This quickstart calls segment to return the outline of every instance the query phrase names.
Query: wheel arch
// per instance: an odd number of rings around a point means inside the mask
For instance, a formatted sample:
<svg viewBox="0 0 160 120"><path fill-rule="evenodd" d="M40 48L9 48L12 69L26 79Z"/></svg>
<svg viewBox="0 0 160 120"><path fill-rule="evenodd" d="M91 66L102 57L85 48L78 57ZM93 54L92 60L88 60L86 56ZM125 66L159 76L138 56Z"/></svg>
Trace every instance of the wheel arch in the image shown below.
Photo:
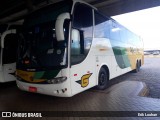
<svg viewBox="0 0 160 120"><path fill-rule="evenodd" d="M102 67L107 71L108 76L108 80L110 80L110 71L108 65L104 64L101 64L101 65L98 70L97 75L96 83L98 86L98 78L100 70Z"/></svg>

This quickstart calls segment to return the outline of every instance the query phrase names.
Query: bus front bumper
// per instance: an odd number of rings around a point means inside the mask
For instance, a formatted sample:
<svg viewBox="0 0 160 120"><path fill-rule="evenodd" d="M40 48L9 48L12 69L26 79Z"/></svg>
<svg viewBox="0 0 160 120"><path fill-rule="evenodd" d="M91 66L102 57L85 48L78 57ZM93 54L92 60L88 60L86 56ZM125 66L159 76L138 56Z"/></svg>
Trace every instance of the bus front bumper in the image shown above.
<svg viewBox="0 0 160 120"><path fill-rule="evenodd" d="M16 80L16 81L18 88L24 91L26 91L30 92L43 94L48 95L62 97L70 97L72 96L70 87L68 87L70 86L66 84L66 82L59 84L32 84L23 82Z"/></svg>

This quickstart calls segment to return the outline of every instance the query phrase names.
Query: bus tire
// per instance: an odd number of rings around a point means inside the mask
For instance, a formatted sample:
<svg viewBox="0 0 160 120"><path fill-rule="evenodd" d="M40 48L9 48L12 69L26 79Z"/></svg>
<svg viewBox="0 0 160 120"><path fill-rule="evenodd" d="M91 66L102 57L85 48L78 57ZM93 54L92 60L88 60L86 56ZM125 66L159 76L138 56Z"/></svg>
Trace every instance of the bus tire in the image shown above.
<svg viewBox="0 0 160 120"><path fill-rule="evenodd" d="M139 60L139 70L141 67L141 60Z"/></svg>
<svg viewBox="0 0 160 120"><path fill-rule="evenodd" d="M135 71L134 69L134 73L138 73L140 69L140 66L139 61L137 61Z"/></svg>
<svg viewBox="0 0 160 120"><path fill-rule="evenodd" d="M98 77L98 82L97 89L102 90L106 89L108 86L108 75L106 69L102 67L100 70Z"/></svg>

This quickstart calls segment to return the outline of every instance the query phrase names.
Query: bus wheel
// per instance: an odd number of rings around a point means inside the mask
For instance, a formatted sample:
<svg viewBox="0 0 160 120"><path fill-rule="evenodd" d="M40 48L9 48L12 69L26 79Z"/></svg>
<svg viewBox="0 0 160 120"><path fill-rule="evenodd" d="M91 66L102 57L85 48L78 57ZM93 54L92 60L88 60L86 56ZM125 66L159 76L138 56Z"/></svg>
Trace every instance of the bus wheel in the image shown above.
<svg viewBox="0 0 160 120"><path fill-rule="evenodd" d="M135 68L134 73L138 73L140 69L140 65L138 61L137 60L136 66L136 70Z"/></svg>
<svg viewBox="0 0 160 120"><path fill-rule="evenodd" d="M139 60L139 71L141 67L141 60Z"/></svg>
<svg viewBox="0 0 160 120"><path fill-rule="evenodd" d="M97 89L102 90L106 89L108 86L108 75L106 70L102 67L100 70L98 78L98 82Z"/></svg>

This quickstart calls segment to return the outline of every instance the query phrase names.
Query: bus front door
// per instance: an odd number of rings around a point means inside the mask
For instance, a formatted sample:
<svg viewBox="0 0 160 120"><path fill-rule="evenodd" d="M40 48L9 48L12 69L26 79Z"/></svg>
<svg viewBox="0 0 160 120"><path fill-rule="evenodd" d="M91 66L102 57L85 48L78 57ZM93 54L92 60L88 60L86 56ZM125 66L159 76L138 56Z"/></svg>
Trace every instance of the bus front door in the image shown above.
<svg viewBox="0 0 160 120"><path fill-rule="evenodd" d="M87 38L81 39L81 31L80 31L76 29L72 29L72 33L71 48L71 62L70 75L71 83L72 93L73 95L83 91L96 85L96 81L95 66L95 58L94 53L91 49L91 46L92 38Z"/></svg>

